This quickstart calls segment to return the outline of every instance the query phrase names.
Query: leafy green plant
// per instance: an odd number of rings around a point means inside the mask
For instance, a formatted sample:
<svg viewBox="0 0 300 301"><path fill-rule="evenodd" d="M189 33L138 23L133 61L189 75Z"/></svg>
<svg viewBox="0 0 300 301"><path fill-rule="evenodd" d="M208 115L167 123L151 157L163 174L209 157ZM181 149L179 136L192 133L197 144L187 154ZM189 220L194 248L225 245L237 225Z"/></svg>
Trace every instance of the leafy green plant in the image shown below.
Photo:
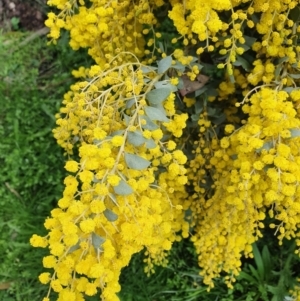
<svg viewBox="0 0 300 301"><path fill-rule="evenodd" d="M119 295L121 301L138 301L142 300L153 301L165 301L169 300L178 301L195 301L206 296L207 294L207 288L201 284L202 279L199 275L199 271L196 267L195 263L197 259L194 251L190 242L186 240L181 241L181 242L174 244L169 256L169 260L166 267L157 267L154 277L147 277L144 271L144 266L142 262L143 258L143 254L136 254L131 261L129 266L122 272L121 281L122 289Z"/></svg>
<svg viewBox="0 0 300 301"><path fill-rule="evenodd" d="M263 245L261 251L255 243L253 246L254 262L249 263L245 263L242 271L237 279L237 284L231 292L235 296L235 300L240 300L255 301L259 300L270 301L282 301L289 297L290 291L296 283L293 270L299 260L294 253L295 249L295 244L287 245L284 250L279 249L278 253L271 255L271 254L267 245Z"/></svg>
<svg viewBox="0 0 300 301"><path fill-rule="evenodd" d="M13 30L18 30L19 28L20 19L16 17L12 17L11 20L11 25Z"/></svg>

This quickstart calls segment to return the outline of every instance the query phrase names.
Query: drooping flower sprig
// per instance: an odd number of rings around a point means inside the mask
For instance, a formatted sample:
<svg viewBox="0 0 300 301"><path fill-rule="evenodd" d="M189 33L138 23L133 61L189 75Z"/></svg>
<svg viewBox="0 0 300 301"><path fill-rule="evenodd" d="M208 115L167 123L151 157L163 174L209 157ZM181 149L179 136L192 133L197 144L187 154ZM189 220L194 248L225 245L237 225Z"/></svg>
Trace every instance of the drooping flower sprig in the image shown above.
<svg viewBox="0 0 300 301"><path fill-rule="evenodd" d="M96 65L72 71L75 77L81 78L65 96L53 134L68 156L65 168L71 174L66 177L63 196L44 224L49 234L45 237L32 236L32 246L49 247L51 254L43 259L44 267L54 269L53 275L45 271L40 277L41 283L50 283L50 289L58 293L60 301L84 300L84 295L93 296L100 290L103 301L118 300L120 270L128 264L134 253L145 251L146 273L152 274L155 264L167 265L166 255L173 242L190 236L198 256L200 272L209 288L213 287L215 278L226 272L225 281L230 288L241 270L242 256L252 256L252 244L263 236L262 228L272 228L282 245L283 239L295 239L299 247L300 200L299 195L300 138L299 41L299 0L278 0L270 1L254 0L168 1L156 0L118 1L92 0L88 6L85 1L49 0L48 4L57 8L59 13L49 13L46 25L51 28L49 36L55 41L59 37L61 28L70 31L70 44L73 49L87 48Z"/></svg>

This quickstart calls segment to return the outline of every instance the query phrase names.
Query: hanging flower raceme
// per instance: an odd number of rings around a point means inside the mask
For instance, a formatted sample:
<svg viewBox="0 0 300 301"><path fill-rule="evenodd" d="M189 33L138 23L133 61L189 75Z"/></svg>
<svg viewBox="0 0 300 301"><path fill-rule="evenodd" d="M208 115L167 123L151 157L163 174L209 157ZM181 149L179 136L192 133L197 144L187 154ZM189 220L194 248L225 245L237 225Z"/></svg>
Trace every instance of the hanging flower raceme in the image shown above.
<svg viewBox="0 0 300 301"><path fill-rule="evenodd" d="M145 54L144 51L145 43L144 34L154 30L157 20L153 13L153 9L160 8L165 2L160 0L127 1L129 0L115 1L107 1L105 0L91 1L91 6L87 9L85 1L63 0L49 0L47 5L59 8L59 14L49 13L48 18L45 23L50 29L49 37L55 41L59 38L61 29L65 29L70 31L70 46L75 50L82 48L88 48L89 55L95 60L98 65L102 66L117 54L124 53L122 60L127 61L133 57L124 52L130 52L142 58ZM148 29L144 29L145 25L147 25Z"/></svg>
<svg viewBox="0 0 300 301"><path fill-rule="evenodd" d="M146 249L148 267L146 271L150 274L153 270L153 264L164 264L166 252L170 250L172 243L180 238L177 233L182 229L188 237L188 225L185 221L183 209L188 207L184 185L187 181L185 165L187 158L171 139L164 143L165 135L172 137L172 129L168 130L168 123L172 123L174 118L182 119L181 129L185 127L185 117L170 109L170 104L175 98L170 87L176 88L166 81L160 81L167 68L161 74L137 62L101 71L89 81L80 82L72 87L72 92L66 94L63 107L57 121L58 127L54 130L54 134L60 144L70 155L74 144L78 145L79 159L67 160L65 167L71 174L66 177L64 195L58 202L58 208L51 211L51 217L44 222L49 234L43 238L34 235L31 240L32 246L49 247L51 255L44 258L44 268L54 268L54 274L44 273L39 277L42 283L50 283L50 287L59 294L59 300L82 300L84 294L93 296L100 288L103 300L118 300L116 293L120 290L119 279L121 269L128 264L133 254ZM163 83L169 84L165 87L160 87ZM172 62L171 57L166 60Z"/></svg>
<svg viewBox="0 0 300 301"><path fill-rule="evenodd" d="M200 213L201 218L196 220L196 231L192 239L199 254L199 264L204 269L200 272L204 277L204 282L213 287L213 278L218 277L222 270L230 274L226 278L229 285L240 272L241 260L241 253L247 256L251 255L252 249L251 244L262 237L261 228L264 228L264 222L267 207L269 216L278 222L270 224L270 228L276 228L276 233L281 245L283 238L290 239L297 236L300 220L300 203L298 183L300 179L300 170L299 166L300 158L300 120L294 107L293 99L297 93L289 94L285 91L279 91L265 87L252 95L249 101L242 108L249 116L246 124L228 137L220 139L220 149L216 151L210 160L212 166L215 193L208 199L200 198L198 206L202 206ZM197 207L192 206L192 210L199 215ZM228 133L232 132L228 124L227 129Z"/></svg>

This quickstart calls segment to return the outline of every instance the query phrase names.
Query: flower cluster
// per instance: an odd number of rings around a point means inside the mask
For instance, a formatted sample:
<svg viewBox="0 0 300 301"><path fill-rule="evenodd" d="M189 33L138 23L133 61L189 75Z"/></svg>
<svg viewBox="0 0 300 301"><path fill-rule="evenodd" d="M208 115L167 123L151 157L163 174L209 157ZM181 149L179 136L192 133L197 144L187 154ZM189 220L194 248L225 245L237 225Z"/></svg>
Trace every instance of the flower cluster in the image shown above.
<svg viewBox="0 0 300 301"><path fill-rule="evenodd" d="M252 244L263 236L262 229L267 226L276 234L281 245L284 238L295 239L299 247L300 205L300 132L299 47L298 36L300 31L299 0L256 0L166 1L160 0L118 1L92 0L88 8L83 1L49 0L48 4L58 8L59 14L49 13L46 24L50 29L50 37L56 41L62 28L70 31L70 45L74 50L84 47L95 61L95 65L73 71L74 76L82 79L65 94L62 108L57 115L57 126L52 132L69 157L64 168L71 174L66 177L63 196L44 224L49 234L45 237L33 235L30 242L33 246L50 248L50 255L43 259L44 267L55 269L53 274L46 272L40 275L40 282L50 284L51 289L59 294L59 301L82 300L84 295L93 296L100 290L104 301L118 300L119 276L122 268L127 265L134 253L145 251L146 274L154 271L154 264L167 265L166 255L173 242L190 236L198 254L200 273L210 289L214 286L213 280L226 272L225 281L230 288L241 270L242 256L252 257ZM171 41L164 40L162 16L171 22L168 31L173 37ZM268 226L266 216L272 221Z"/></svg>
<svg viewBox="0 0 300 301"><path fill-rule="evenodd" d="M87 81L80 82L71 87L71 91L65 95L64 104L57 117L57 127L54 131L54 135L61 146L71 155L75 144L80 158L66 161L65 169L71 173L64 179L65 189L56 209L51 212L51 217L44 222L49 234L45 237L32 236L31 242L32 246L49 247L51 255L43 259L44 268L54 268L54 274L44 273L39 277L42 283L50 283L50 287L59 294L59 300L82 300L84 294L91 296L101 290L103 300L118 300L116 293L121 289L118 283L121 269L127 265L134 253L146 250L147 273L153 273L153 264L166 264L165 257L173 242L180 239L177 233L182 230L184 235L188 237L188 224L184 219L184 211L189 205L185 200L186 194L184 185L187 181L185 164L187 159L183 152L178 149L174 140L164 141L166 134L180 136L185 125L186 118L184 114L176 114L171 108L174 103L174 94L169 92L157 103L157 98L151 97L151 91L155 93L154 86L164 74L158 74L137 62L102 70L94 77ZM94 74L96 67L91 67L90 72Z"/></svg>
<svg viewBox="0 0 300 301"><path fill-rule="evenodd" d="M234 126L228 124L225 129L228 136L223 137L215 149L205 149L205 140L201 139L203 153L208 155L199 154L191 162L191 173L195 190L200 196L194 195L193 198L199 198L199 203L191 206L196 216L194 221L196 229L195 234L192 239L200 255L200 264L203 269L201 273L204 277L204 282L213 287L212 279L219 275L222 270L228 272L231 276L227 279L228 285L240 271L241 261L240 254L250 255L252 249L250 245L262 236L261 229L265 227L263 221L267 214L272 218L276 219L277 223L270 224L270 228L276 228L280 242L285 238L290 239L296 237L300 218L300 203L298 183L300 179L299 134L300 120L295 109L292 97L286 91L277 91L270 88L263 88L251 96L249 102L243 106L243 110L249 116L246 124L235 131ZM204 189L208 172L213 181L213 194L209 193L209 189ZM212 146L218 144L211 140ZM199 179L200 183L196 185L195 181ZM195 151L200 153L200 146Z"/></svg>
<svg viewBox="0 0 300 301"><path fill-rule="evenodd" d="M149 31L154 32L154 27L157 22L153 10L161 7L164 3L162 0L140 1L135 2L126 0L118 1L104 1L106 0L91 1L92 5L88 8L83 0L78 1L68 0L49 0L47 5L56 7L61 11L57 15L52 12L48 14L48 18L45 23L50 29L49 37L55 41L59 38L61 29L65 29L70 31L70 46L75 50L82 48L88 48L88 52L98 65L102 66L110 61L111 58L118 54L122 53L123 57L119 55L119 60L127 61L133 57L131 55L127 56L125 52L130 52L141 58L144 54L145 43L144 34L148 34Z"/></svg>

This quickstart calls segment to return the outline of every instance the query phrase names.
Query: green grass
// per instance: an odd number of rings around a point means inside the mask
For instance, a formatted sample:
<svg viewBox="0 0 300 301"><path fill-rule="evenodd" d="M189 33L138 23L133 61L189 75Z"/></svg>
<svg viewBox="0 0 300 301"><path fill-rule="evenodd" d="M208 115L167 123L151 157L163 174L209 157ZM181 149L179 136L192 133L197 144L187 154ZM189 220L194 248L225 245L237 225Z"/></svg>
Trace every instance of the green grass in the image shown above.
<svg viewBox="0 0 300 301"><path fill-rule="evenodd" d="M52 130L55 125L54 114L58 111L64 94L74 80L70 73L74 65L78 66L85 62L84 56L80 53L73 53L66 43L67 37L61 41L57 47L47 47L45 38L37 38L29 43L21 44L31 33L0 33L0 59L1 63L0 76L0 164L1 168L0 177L0 263L0 300L7 301L25 301L40 300L48 288L38 282L37 277L43 270L41 262L46 250L32 248L29 243L29 239L33 233L44 234L43 222L62 194L64 171L64 159L62 151L52 136Z"/></svg>

